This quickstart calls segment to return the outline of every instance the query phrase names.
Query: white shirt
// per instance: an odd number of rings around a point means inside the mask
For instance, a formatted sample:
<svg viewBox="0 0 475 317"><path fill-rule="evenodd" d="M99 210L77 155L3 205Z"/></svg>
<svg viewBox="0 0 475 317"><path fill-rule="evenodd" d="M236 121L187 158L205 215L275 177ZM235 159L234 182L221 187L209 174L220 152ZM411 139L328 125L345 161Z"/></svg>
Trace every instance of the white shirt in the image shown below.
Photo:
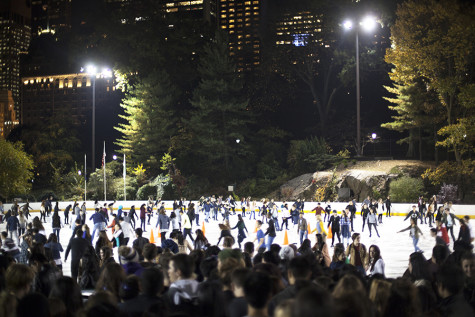
<svg viewBox="0 0 475 317"><path fill-rule="evenodd" d="M371 270L371 266L368 271L369 271L369 275L380 274L382 274L384 277L385 265L384 261L381 258L377 260L374 266L373 270Z"/></svg>

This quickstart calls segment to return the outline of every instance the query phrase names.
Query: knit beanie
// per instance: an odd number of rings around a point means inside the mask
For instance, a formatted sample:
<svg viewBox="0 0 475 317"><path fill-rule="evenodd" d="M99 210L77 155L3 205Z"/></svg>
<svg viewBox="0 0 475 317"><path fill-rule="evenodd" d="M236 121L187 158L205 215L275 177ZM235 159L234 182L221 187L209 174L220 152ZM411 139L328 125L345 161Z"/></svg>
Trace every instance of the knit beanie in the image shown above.
<svg viewBox="0 0 475 317"><path fill-rule="evenodd" d="M120 264L124 265L130 262L138 262L139 260L139 256L135 249L125 246L121 246L118 251Z"/></svg>

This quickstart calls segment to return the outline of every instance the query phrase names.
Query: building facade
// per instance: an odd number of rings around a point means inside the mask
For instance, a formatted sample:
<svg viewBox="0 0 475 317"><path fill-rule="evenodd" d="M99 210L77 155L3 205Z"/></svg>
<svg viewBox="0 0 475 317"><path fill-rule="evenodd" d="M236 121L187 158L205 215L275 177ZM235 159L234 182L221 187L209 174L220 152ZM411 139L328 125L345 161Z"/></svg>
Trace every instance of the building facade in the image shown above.
<svg viewBox="0 0 475 317"><path fill-rule="evenodd" d="M261 12L263 0L218 0L218 27L228 34L230 55L235 57L238 67L238 71L250 71L259 65L260 61L261 45L260 32Z"/></svg>
<svg viewBox="0 0 475 317"><path fill-rule="evenodd" d="M11 91L13 102L13 107L16 113L15 117L19 117L20 108L19 104L20 96L20 59L22 54L27 54L28 49L31 37L31 5L29 1L7 0L2 0L0 3L0 90Z"/></svg>
<svg viewBox="0 0 475 317"><path fill-rule="evenodd" d="M49 118L61 112L68 113L79 126L87 126L91 117L92 105L92 76L84 73L78 73L76 74L68 74L22 78L21 125L34 125L40 122L44 122ZM113 78L104 78L96 77L95 100L97 107L109 100L114 98L113 94L115 90Z"/></svg>

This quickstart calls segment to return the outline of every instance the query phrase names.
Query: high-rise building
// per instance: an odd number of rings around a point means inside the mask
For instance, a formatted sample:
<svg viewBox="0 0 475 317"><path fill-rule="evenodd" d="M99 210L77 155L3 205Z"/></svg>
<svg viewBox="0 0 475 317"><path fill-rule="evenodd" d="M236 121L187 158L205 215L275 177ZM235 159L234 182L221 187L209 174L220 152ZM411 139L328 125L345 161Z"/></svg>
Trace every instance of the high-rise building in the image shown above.
<svg viewBox="0 0 475 317"><path fill-rule="evenodd" d="M54 34L60 31L69 31L71 28L71 0L31 0L32 10L32 36L35 37L45 33Z"/></svg>
<svg viewBox="0 0 475 317"><path fill-rule="evenodd" d="M38 122L42 122L61 111L66 111L80 125L85 125L90 117L92 108L92 95L91 76L85 73L79 73L75 74L68 74L32 77L22 77L22 108L21 125L32 125ZM95 96L97 105L103 104L108 99L113 99L112 94L115 90L113 78L96 78Z"/></svg>
<svg viewBox="0 0 475 317"><path fill-rule="evenodd" d="M0 137L6 138L18 122L15 115L13 98L11 91L5 90L1 90L0 93Z"/></svg>
<svg viewBox="0 0 475 317"><path fill-rule="evenodd" d="M238 65L238 71L249 71L256 67L260 62L260 56L261 42L259 33L260 31L261 11L263 0L218 0L218 26L228 34L230 55L235 57Z"/></svg>
<svg viewBox="0 0 475 317"><path fill-rule="evenodd" d="M194 17L199 19L203 19L211 23L216 23L216 0L194 0L190 1L176 0L162 0L163 6L163 10L168 14L185 14L190 17Z"/></svg>
<svg viewBox="0 0 475 317"><path fill-rule="evenodd" d="M31 35L31 5L29 1L7 0L2 0L0 3L0 90L4 90L11 91L13 102L13 106L16 113L16 118L18 118L20 109L19 105L20 95L20 54L26 54L30 43Z"/></svg>
<svg viewBox="0 0 475 317"><path fill-rule="evenodd" d="M315 43L324 43L321 34L322 30L322 24L323 14L318 15L308 11L299 11L301 12L284 13L280 19L276 22L276 45L286 45L303 46L310 42Z"/></svg>

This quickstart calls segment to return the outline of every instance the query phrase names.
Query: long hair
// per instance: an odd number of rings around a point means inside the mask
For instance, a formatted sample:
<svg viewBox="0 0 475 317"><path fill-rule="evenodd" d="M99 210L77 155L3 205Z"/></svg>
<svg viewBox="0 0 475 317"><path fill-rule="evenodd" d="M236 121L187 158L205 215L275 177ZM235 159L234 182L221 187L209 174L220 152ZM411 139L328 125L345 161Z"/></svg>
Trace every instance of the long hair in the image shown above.
<svg viewBox="0 0 475 317"><path fill-rule="evenodd" d="M373 258L371 260L372 262L371 267L371 271L374 270L375 263L380 259L382 259L379 247L376 245L371 245L369 249L370 252L373 247L374 253L375 251Z"/></svg>

